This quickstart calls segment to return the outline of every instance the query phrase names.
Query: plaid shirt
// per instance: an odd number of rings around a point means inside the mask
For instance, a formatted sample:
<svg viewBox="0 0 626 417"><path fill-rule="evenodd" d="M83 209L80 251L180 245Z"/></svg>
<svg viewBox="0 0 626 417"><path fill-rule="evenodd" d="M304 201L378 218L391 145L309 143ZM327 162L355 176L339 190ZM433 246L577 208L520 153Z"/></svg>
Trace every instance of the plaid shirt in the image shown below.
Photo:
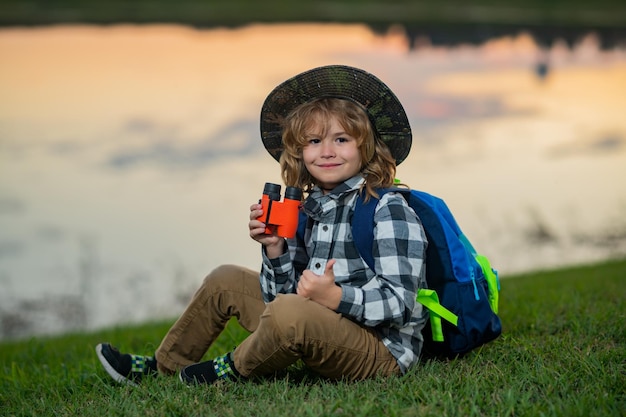
<svg viewBox="0 0 626 417"><path fill-rule="evenodd" d="M360 256L352 239L351 220L358 193L364 180L359 174L342 184L326 195L316 188L305 201L303 208L309 217L303 241L299 238L287 239L287 250L282 256L269 260L263 250L263 262L260 278L264 300L269 303L280 293L295 293L298 281L303 270L308 269L319 275L323 274L328 260L336 259L333 270L336 282L342 289L342 297L337 312L362 325L374 328L385 345L396 359L403 373L418 361L423 341L421 331L428 317L426 309L416 302L416 292L425 286L424 256L427 243L424 231L419 219L400 194L390 193L384 194L376 208L373 247L373 253L377 274L371 270Z"/></svg>

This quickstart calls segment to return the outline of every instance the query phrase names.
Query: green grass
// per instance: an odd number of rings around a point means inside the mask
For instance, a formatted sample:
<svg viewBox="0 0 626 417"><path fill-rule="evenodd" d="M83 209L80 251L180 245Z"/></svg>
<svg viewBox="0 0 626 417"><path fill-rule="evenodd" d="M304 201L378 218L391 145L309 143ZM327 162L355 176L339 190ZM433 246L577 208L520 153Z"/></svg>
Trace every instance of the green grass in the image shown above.
<svg viewBox="0 0 626 417"><path fill-rule="evenodd" d="M450 361L430 361L422 363L405 376L354 383L334 383L322 380L298 366L267 380L237 384L229 383L215 386L187 388L174 377L161 377L149 380L137 388L116 385L110 380L97 361L93 346L100 341L111 341L123 349L141 353L152 353L171 323L154 323L141 326L117 328L91 333L0 343L0 415L159 416L379 416L535 416L542 415L577 416L618 416L626 414L626 259L590 266L508 277L502 280L501 311L505 331L499 339L461 359ZM233 321L207 354L212 356L229 350L246 335Z"/></svg>

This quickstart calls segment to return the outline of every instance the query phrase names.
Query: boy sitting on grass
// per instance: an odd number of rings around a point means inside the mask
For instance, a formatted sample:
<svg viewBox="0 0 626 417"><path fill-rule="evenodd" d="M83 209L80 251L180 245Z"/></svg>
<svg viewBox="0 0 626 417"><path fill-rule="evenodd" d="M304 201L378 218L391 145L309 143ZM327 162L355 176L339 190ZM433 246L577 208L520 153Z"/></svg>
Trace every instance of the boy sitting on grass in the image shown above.
<svg viewBox="0 0 626 417"><path fill-rule="evenodd" d="M427 243L424 231L419 219L400 193L388 192L381 197L375 210L373 252L376 272L372 271L359 255L351 236L351 218L359 193L367 198L379 198L375 190L393 185L397 165L405 159L411 147L411 131L404 109L392 91L376 77L362 70L345 66L325 66L301 73L277 86L268 96L262 108L261 131L264 146L279 163L285 185L302 189L306 196L301 206L308 219L303 236L287 239L266 232L266 225L257 219L264 213L260 204L251 204L249 219L250 237L261 244L262 263L260 273L239 266L227 265L218 267L208 275L183 313L169 331L152 357L121 353L109 344L98 344L97 355L106 370L116 381L135 384L147 375L178 373L181 380L189 384L213 383L222 379L241 381L274 373L300 360L314 372L331 379L359 380L381 375L386 376L403 374L418 362L423 342L421 331L428 318L427 310L415 301L417 291L425 286L424 255ZM198 363L232 316L236 317L241 325L251 333L235 350L212 360Z"/></svg>

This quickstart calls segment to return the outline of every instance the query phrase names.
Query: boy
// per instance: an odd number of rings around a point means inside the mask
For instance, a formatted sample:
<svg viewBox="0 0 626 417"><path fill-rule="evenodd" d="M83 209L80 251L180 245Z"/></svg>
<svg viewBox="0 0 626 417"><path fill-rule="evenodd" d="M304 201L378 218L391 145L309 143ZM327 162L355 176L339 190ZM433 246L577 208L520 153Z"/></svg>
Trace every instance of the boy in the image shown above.
<svg viewBox="0 0 626 417"><path fill-rule="evenodd" d="M364 193L366 199L379 197L375 189L393 186L396 167L409 153L411 142L411 130L402 105L390 89L376 77L360 69L344 66L325 66L299 74L276 87L265 100L261 115L261 133L264 146L279 163L285 185L302 189L306 195L302 208L308 218L303 236L287 239L266 232L265 224L258 220L263 213L260 203L250 206L249 235L262 246L262 273L231 265L219 267L208 276L184 312L167 334L153 357L122 354L108 344L100 344L96 348L100 360L109 374L119 382L136 383L147 374L179 372L180 379L188 384L211 383L221 379L241 380L271 374L301 359L311 370L331 379L359 380L380 375L401 375L417 362L423 343L421 331L428 317L425 309L415 301L417 291L425 285L424 256L427 242L419 219L400 194L389 192L382 196L376 207L373 248L376 272L372 271L360 257L352 239L350 222L357 196ZM233 315L252 334L233 351L209 361L197 363Z"/></svg>

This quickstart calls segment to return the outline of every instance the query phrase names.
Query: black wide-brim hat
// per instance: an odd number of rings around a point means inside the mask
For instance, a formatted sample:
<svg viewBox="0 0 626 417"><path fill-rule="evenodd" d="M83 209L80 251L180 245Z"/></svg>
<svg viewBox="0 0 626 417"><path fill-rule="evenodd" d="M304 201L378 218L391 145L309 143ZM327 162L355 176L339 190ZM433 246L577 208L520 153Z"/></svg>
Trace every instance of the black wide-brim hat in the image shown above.
<svg viewBox="0 0 626 417"><path fill-rule="evenodd" d="M403 106L390 88L375 76L358 68L340 65L332 65L315 68L294 76L277 86L267 97L262 107L260 125L261 135L264 146L274 159L278 161L283 150L282 133L284 122L289 113L300 105L317 98L325 97L346 99L360 104L365 110L380 139L386 144L398 165L408 156L412 142L412 135L410 125Z"/></svg>

